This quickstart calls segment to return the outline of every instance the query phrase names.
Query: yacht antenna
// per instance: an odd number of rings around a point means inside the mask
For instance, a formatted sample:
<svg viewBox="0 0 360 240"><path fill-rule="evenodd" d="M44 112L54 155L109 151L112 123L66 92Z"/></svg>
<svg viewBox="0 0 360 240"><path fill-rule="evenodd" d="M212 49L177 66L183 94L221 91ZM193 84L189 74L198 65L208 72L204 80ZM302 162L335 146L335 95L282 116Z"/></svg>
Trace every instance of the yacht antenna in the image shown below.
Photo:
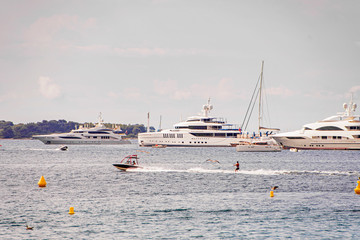
<svg viewBox="0 0 360 240"><path fill-rule="evenodd" d="M103 124L102 114L100 111L99 115L99 119L98 126L102 126Z"/></svg>
<svg viewBox="0 0 360 240"><path fill-rule="evenodd" d="M203 109L204 117L208 117L208 113L213 109L213 107L210 103L210 99L209 97L207 104L205 105L203 105Z"/></svg>
<svg viewBox="0 0 360 240"><path fill-rule="evenodd" d="M160 119L158 131L162 130L161 129L161 126L162 116L160 114Z"/></svg>

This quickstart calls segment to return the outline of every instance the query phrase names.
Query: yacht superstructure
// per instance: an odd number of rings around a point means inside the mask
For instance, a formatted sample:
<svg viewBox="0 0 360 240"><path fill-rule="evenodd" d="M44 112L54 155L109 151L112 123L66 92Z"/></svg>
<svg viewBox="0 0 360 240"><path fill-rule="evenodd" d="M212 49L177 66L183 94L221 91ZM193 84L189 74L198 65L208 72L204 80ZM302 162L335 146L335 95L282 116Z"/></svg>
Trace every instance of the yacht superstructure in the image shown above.
<svg viewBox="0 0 360 240"><path fill-rule="evenodd" d="M140 133L138 136L138 140L139 146L148 147L156 145L160 145L168 147L230 147L235 138L237 138L241 130L236 126L232 124L228 124L224 119L220 118L210 117L209 114L213 107L210 103L210 98L207 104L203 106L202 115L190 117L185 121L175 124L173 129L161 130L158 132L152 132Z"/></svg>
<svg viewBox="0 0 360 240"><path fill-rule="evenodd" d="M347 150L360 150L360 116L354 114L357 106L351 98L350 103L342 105L346 111L317 122L304 125L302 129L297 131L282 133L274 135L273 137L283 148L312 149Z"/></svg>
<svg viewBox="0 0 360 240"><path fill-rule="evenodd" d="M34 135L33 138L41 141L45 144L67 144L65 145L72 144L130 144L131 142L122 138L126 134L121 133L121 128L115 129L106 128L104 124L103 120L100 113L99 117L99 121L96 126L91 128L81 127L72 131L68 133L58 133L46 135Z"/></svg>

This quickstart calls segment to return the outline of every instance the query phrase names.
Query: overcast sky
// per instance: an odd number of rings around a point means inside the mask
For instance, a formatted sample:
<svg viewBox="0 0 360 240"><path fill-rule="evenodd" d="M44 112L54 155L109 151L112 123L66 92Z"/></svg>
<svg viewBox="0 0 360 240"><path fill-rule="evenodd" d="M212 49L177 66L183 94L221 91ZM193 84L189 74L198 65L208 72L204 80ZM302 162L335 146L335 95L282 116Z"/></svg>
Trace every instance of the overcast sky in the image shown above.
<svg viewBox="0 0 360 240"><path fill-rule="evenodd" d="M132 124L137 123L146 124L147 111L151 116L150 124L158 128L161 114L163 128L169 128L181 119L198 114L210 96L214 108L210 115L227 118L228 122L241 124L261 69L261 60L265 61L264 74L268 111L266 124L286 131L298 129L304 124L322 119L342 111L342 104L350 100L350 92L354 92L354 99L360 106L360 0L238 0L234 1L194 0L155 0L151 1L123 0L51 0L1 0L0 8L0 119L21 123L63 119L80 122L96 122L101 111L105 122ZM257 112L250 127L257 127Z"/></svg>

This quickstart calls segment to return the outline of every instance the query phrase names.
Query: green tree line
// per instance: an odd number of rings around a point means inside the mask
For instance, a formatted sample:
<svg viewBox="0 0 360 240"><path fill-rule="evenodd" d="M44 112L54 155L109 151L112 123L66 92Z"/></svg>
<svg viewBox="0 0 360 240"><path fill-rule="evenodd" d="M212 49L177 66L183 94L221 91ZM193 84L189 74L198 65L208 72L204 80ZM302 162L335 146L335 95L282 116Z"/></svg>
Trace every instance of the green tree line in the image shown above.
<svg viewBox="0 0 360 240"><path fill-rule="evenodd" d="M14 139L30 138L34 135L48 134L55 133L62 133L69 132L74 129L81 125L86 125L90 127L96 126L91 123L79 123L70 121L68 122L65 120L49 120L51 121L44 120L41 122L34 123L30 123L22 124L24 123L15 124L10 121L0 120L0 138L16 138ZM126 133L126 137L131 138L137 137L138 133L145 132L147 128L142 124L119 124L122 132ZM110 129L115 124L107 123L104 125ZM153 127L149 128L154 131Z"/></svg>

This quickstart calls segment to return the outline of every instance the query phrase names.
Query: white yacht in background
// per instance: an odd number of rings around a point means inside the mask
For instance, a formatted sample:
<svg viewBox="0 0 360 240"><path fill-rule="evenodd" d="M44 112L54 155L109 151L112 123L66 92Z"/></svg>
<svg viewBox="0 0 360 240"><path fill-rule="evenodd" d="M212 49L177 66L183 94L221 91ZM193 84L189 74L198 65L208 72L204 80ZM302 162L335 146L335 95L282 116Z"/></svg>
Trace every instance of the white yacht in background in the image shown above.
<svg viewBox="0 0 360 240"><path fill-rule="evenodd" d="M65 145L76 144L80 145L91 144L105 144L103 145L110 144L131 144L131 142L122 138L126 135L122 133L120 128L116 129L110 129L105 127L103 120L100 113L99 117L99 121L95 127L91 128L87 128L81 127L72 131L68 133L58 133L46 135L34 135L32 139L37 139L41 141L45 144L60 144Z"/></svg>
<svg viewBox="0 0 360 240"><path fill-rule="evenodd" d="M249 142L247 141L240 141L236 146L236 151L239 152L279 152L281 151L281 147L277 144L275 140L269 137L261 137L260 139L256 139Z"/></svg>
<svg viewBox="0 0 360 240"><path fill-rule="evenodd" d="M224 119L211 117L207 114L214 108L210 103L210 98L207 104L203 106L202 115L190 117L185 121L175 124L173 129L161 130L157 132L138 133L138 145L144 147L160 146L169 147L231 147L231 144L240 132L239 128L232 124L228 124Z"/></svg>
<svg viewBox="0 0 360 240"><path fill-rule="evenodd" d="M317 122L304 125L302 129L297 131L282 133L274 135L273 138L286 149L292 148L296 149L333 150L360 150L360 116L354 114L357 106L351 98L350 103L343 105L345 112L336 115Z"/></svg>

